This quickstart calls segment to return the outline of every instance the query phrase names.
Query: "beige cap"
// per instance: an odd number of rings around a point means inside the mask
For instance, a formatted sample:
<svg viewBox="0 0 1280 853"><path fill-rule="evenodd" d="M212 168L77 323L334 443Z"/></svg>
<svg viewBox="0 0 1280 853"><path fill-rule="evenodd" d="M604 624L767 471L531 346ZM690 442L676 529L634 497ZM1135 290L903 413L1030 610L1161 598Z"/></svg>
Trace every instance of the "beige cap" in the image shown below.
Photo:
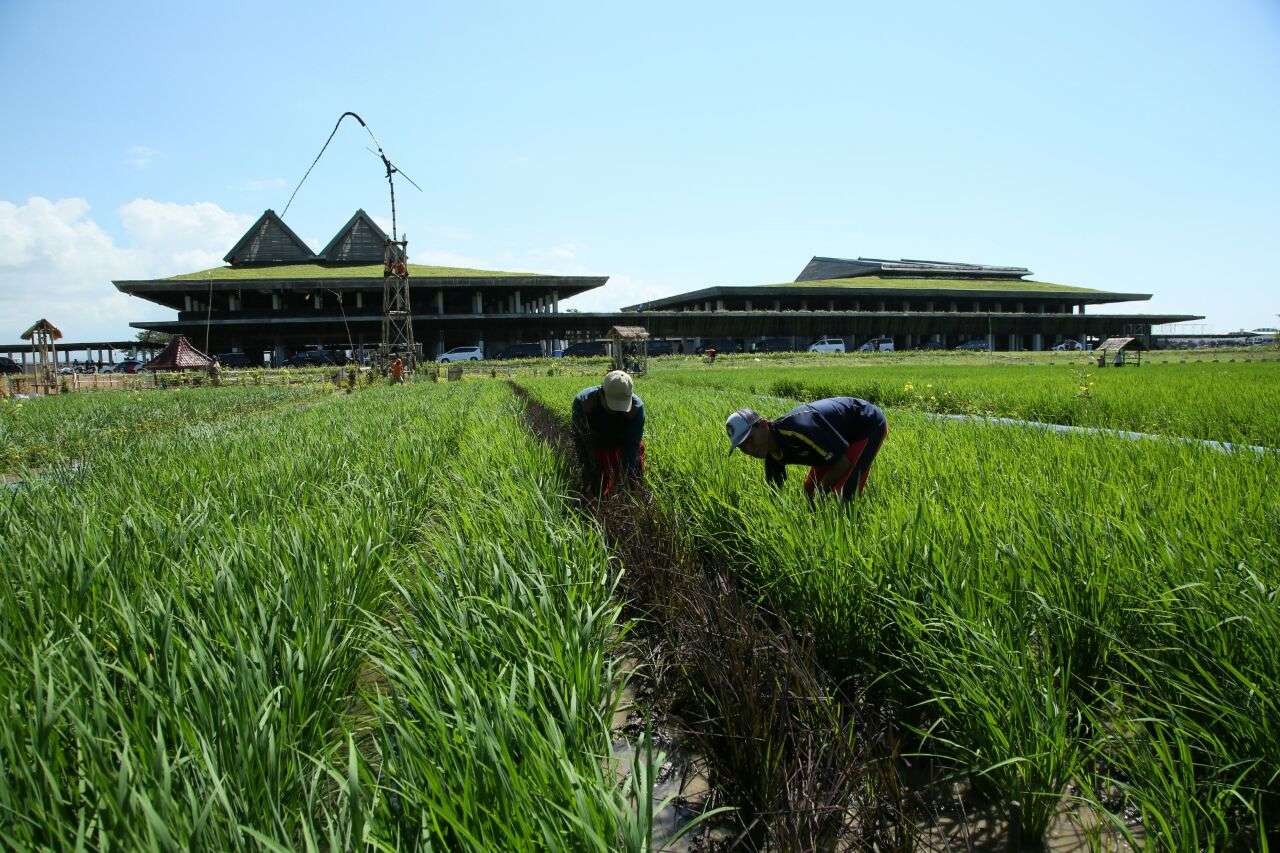
<svg viewBox="0 0 1280 853"><path fill-rule="evenodd" d="M608 409L618 412L628 412L632 409L633 387L633 380L629 374L621 370L613 370L606 375L602 384L602 388L605 405Z"/></svg>

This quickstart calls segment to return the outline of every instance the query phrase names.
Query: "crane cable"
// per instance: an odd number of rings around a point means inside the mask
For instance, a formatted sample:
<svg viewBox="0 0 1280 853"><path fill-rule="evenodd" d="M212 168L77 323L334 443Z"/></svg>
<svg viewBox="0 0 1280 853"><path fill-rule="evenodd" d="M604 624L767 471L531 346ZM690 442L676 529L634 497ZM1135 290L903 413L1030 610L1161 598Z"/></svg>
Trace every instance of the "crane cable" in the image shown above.
<svg viewBox="0 0 1280 853"><path fill-rule="evenodd" d="M315 167L336 134L342 122L346 117L351 116L365 129L377 150L376 155L382 160L385 170L385 175L390 187L392 222L393 229L392 240L398 240L393 175L399 173L413 186L422 193L422 189L408 175L392 164L385 154L379 141L367 124L359 115L351 111L346 111L340 116L319 152L298 183L281 213L282 220L298 192Z"/></svg>

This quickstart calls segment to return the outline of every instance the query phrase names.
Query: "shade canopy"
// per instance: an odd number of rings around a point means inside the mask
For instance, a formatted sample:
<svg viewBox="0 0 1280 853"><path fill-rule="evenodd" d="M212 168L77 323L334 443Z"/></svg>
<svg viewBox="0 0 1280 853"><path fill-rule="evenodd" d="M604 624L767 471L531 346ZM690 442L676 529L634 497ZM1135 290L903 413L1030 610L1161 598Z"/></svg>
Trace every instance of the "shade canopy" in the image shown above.
<svg viewBox="0 0 1280 853"><path fill-rule="evenodd" d="M649 337L649 333L644 327L636 326L615 326L610 329L609 338L617 340L647 340Z"/></svg>
<svg viewBox="0 0 1280 853"><path fill-rule="evenodd" d="M49 334L55 340L60 340L63 336L61 331L54 326L46 319L42 318L34 324L20 336L24 339L31 341L38 332L43 332Z"/></svg>

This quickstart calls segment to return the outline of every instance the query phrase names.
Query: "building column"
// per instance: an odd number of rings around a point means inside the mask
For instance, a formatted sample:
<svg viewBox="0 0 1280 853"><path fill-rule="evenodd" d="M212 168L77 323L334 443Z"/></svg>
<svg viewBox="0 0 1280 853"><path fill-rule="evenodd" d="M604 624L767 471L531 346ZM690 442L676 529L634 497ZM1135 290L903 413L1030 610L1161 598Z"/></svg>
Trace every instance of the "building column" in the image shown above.
<svg viewBox="0 0 1280 853"><path fill-rule="evenodd" d="M436 354L437 358L445 352L445 338L444 333L442 330L437 333Z"/></svg>
<svg viewBox="0 0 1280 853"><path fill-rule="evenodd" d="M1008 334L1008 347L1010 351L1021 351L1022 349L1021 335L1012 333Z"/></svg>
<svg viewBox="0 0 1280 853"><path fill-rule="evenodd" d="M913 348L913 344L914 342L912 333L905 333L903 337L904 337L904 349L909 350Z"/></svg>
<svg viewBox="0 0 1280 853"><path fill-rule="evenodd" d="M552 313L559 313L559 299L558 290L552 290Z"/></svg>
<svg viewBox="0 0 1280 853"><path fill-rule="evenodd" d="M749 311L753 310L752 300L748 299L745 302L745 310Z"/></svg>
<svg viewBox="0 0 1280 853"><path fill-rule="evenodd" d="M521 297L521 293L519 289L514 291L514 296L515 314L523 314L523 305Z"/></svg>
<svg viewBox="0 0 1280 853"><path fill-rule="evenodd" d="M827 299L827 311L835 311L835 299Z"/></svg>
<svg viewBox="0 0 1280 853"><path fill-rule="evenodd" d="M1043 351L1043 339L1041 333L1037 332L1032 334L1032 351Z"/></svg>
<svg viewBox="0 0 1280 853"><path fill-rule="evenodd" d="M975 313L981 313L981 305L980 301L975 301L973 305L973 309Z"/></svg>
<svg viewBox="0 0 1280 853"><path fill-rule="evenodd" d="M1024 313L1024 303L1020 302L1017 302L1015 308L1016 313Z"/></svg>
<svg viewBox="0 0 1280 853"><path fill-rule="evenodd" d="M773 304L772 311L781 311L781 299L773 299Z"/></svg>
<svg viewBox="0 0 1280 853"><path fill-rule="evenodd" d="M192 297L188 294L184 294L184 311L189 312L193 310L193 302Z"/></svg>
<svg viewBox="0 0 1280 853"><path fill-rule="evenodd" d="M928 301L926 304L926 312L933 312L935 309L935 303L932 301Z"/></svg>
<svg viewBox="0 0 1280 853"><path fill-rule="evenodd" d="M802 299L800 305L800 310L805 311L809 310L808 299Z"/></svg>
<svg viewBox="0 0 1280 853"><path fill-rule="evenodd" d="M712 310L712 304L710 300L704 301L704 311L709 312Z"/></svg>
<svg viewBox="0 0 1280 853"><path fill-rule="evenodd" d="M725 304L723 298L718 298L715 302L715 311L725 311Z"/></svg>
<svg viewBox="0 0 1280 853"><path fill-rule="evenodd" d="M483 305L481 292L477 290L472 295L472 313L478 315L483 313Z"/></svg>
<svg viewBox="0 0 1280 853"><path fill-rule="evenodd" d="M952 301L949 306L949 312L954 313L958 312L958 306L956 302Z"/></svg>
<svg viewBox="0 0 1280 853"><path fill-rule="evenodd" d="M908 300L904 300L902 304L902 311L905 313L910 311L910 304Z"/></svg>
<svg viewBox="0 0 1280 853"><path fill-rule="evenodd" d="M434 295L435 311L436 315L442 315L444 312L444 294L443 290L436 290Z"/></svg>

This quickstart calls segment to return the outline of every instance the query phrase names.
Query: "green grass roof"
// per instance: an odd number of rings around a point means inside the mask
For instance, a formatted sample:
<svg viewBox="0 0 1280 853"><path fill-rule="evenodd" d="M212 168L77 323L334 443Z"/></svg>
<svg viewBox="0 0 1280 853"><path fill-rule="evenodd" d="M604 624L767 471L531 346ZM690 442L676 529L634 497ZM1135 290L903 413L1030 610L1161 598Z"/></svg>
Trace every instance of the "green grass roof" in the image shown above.
<svg viewBox="0 0 1280 853"><path fill-rule="evenodd" d="M382 264L347 266L334 266L318 264L284 264L269 266L245 267L218 267L207 270L173 276L166 280L179 281L286 279L339 279L362 278L379 279L383 277L384 268ZM529 276L536 274L528 273L479 270L475 269L409 264L409 274L411 278L478 277Z"/></svg>
<svg viewBox="0 0 1280 853"><path fill-rule="evenodd" d="M792 282L765 287L824 288L837 287L852 288L885 289L953 290L960 291L1004 291L1012 293L1100 293L1095 289L1044 282L1013 279L886 278L873 276L862 276L849 278Z"/></svg>

